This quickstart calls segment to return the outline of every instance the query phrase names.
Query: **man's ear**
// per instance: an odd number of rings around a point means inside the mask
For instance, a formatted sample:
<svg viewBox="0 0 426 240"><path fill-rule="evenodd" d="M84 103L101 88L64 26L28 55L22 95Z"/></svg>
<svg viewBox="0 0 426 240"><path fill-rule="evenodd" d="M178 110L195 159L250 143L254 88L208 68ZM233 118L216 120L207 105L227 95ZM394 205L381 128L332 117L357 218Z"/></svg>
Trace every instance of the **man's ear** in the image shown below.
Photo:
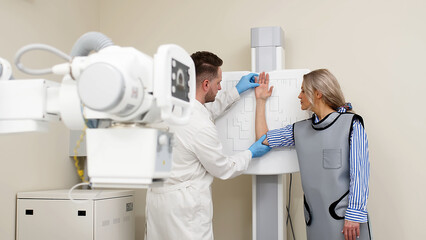
<svg viewBox="0 0 426 240"><path fill-rule="evenodd" d="M208 79L206 79L202 81L202 89L207 92L209 88L210 82Z"/></svg>

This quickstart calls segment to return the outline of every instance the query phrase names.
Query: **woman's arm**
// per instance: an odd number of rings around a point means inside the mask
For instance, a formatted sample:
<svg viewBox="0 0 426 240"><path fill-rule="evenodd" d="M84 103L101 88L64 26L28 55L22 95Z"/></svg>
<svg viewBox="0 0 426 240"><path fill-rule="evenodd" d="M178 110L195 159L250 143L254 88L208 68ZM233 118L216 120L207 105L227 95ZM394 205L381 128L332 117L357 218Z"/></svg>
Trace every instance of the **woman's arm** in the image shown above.
<svg viewBox="0 0 426 240"><path fill-rule="evenodd" d="M350 180L349 205L345 215L346 220L358 222L367 222L367 201L369 193L369 171L370 169L368 143L367 136L361 123L356 119L353 124L353 128L351 136L350 147Z"/></svg>
<svg viewBox="0 0 426 240"><path fill-rule="evenodd" d="M256 104L255 130L256 134L256 141L265 134L267 133L267 138L262 143L271 147L280 147L285 146L287 147L294 146L293 126L292 124L282 128L276 129L269 131L267 126L265 113L266 103L267 99L272 95L273 86L269 87L269 74L261 73L258 79L255 81L261 85L255 88Z"/></svg>
<svg viewBox="0 0 426 240"><path fill-rule="evenodd" d="M256 140L258 140L261 136L265 135L268 130L265 113L265 107L267 99L271 96L273 88L273 86L272 85L269 89L269 74L265 74L263 71L255 81L260 84L255 89L256 103L255 126ZM267 144L267 139L265 139L264 144Z"/></svg>
<svg viewBox="0 0 426 240"><path fill-rule="evenodd" d="M369 170L370 166L369 161L368 140L364 129L361 123L356 119L353 124L353 129L351 134L350 149L350 177L349 200L348 208L346 210L344 227L342 232L345 236L345 239L350 239L350 234L354 238L360 234L359 223L368 222L367 201L369 193Z"/></svg>

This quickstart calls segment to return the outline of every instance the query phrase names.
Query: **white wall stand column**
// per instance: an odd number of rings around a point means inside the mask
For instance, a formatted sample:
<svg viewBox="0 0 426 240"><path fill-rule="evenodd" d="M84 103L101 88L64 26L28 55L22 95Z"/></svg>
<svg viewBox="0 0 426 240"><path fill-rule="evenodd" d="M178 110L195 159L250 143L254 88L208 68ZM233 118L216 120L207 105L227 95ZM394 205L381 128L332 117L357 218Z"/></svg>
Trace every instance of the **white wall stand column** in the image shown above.
<svg viewBox="0 0 426 240"><path fill-rule="evenodd" d="M264 28L255 28L251 30L252 48L252 72L269 72L270 80L270 86L274 86L274 91L266 103L265 111L267 123L270 129L280 128L300 120L308 118L308 114L300 109L297 97L300 91L303 77L310 70L304 69L281 70L284 64L284 52L283 45L284 33L280 27L268 27ZM252 160L245 174L253 175L253 208L253 240L286 240L285 212L286 194L285 174L299 171L296 150L290 147L285 148L275 148L263 156ZM241 99L225 114L215 121L225 154L234 154L248 149L255 140L255 115L256 101L254 91L246 91L240 95ZM249 73L248 71L239 71L237 72L223 72L223 80L222 89L227 90L235 87L241 77Z"/></svg>
<svg viewBox="0 0 426 240"><path fill-rule="evenodd" d="M252 182L252 199L253 205L252 215L253 225L253 240L286 240L286 228L284 224L284 218L285 214L284 209L286 192L284 191L285 183L285 176L281 175L254 175ZM265 27L261 28L251 28L251 35L252 59L252 71L257 72L280 70L284 67L284 31L279 27Z"/></svg>

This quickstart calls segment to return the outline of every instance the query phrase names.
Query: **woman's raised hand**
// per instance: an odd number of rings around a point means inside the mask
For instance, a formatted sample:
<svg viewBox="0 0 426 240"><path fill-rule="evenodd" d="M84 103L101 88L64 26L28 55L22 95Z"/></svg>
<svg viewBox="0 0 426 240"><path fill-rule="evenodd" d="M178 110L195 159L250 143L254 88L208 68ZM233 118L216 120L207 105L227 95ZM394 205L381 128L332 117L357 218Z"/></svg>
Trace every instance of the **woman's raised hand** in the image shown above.
<svg viewBox="0 0 426 240"><path fill-rule="evenodd" d="M255 82L260 84L259 85L259 86L255 88L255 92L256 100L265 100L271 96L273 88L273 86L272 85L269 89L269 74L265 74L265 72L263 72L259 75L260 76L255 78Z"/></svg>

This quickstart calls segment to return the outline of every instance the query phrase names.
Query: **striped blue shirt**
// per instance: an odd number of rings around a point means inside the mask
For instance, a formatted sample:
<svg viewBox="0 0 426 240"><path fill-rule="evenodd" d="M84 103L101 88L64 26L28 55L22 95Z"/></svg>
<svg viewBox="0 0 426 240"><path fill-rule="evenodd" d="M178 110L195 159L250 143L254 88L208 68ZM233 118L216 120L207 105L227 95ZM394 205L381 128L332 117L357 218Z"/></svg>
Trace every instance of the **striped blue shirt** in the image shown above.
<svg viewBox="0 0 426 240"><path fill-rule="evenodd" d="M367 201L369 193L369 175L370 169L368 143L367 136L363 127L359 120L355 120L353 123L353 129L350 140L350 154L349 158L350 164L350 176L349 199L349 204L345 215L345 219L351 221L363 223L363 222L367 222ZM294 146L295 145L293 133L293 126L292 124L282 128L268 131L267 135L267 139L270 147ZM337 112L346 112L346 109L340 108ZM315 114L315 122L319 121L318 117Z"/></svg>

